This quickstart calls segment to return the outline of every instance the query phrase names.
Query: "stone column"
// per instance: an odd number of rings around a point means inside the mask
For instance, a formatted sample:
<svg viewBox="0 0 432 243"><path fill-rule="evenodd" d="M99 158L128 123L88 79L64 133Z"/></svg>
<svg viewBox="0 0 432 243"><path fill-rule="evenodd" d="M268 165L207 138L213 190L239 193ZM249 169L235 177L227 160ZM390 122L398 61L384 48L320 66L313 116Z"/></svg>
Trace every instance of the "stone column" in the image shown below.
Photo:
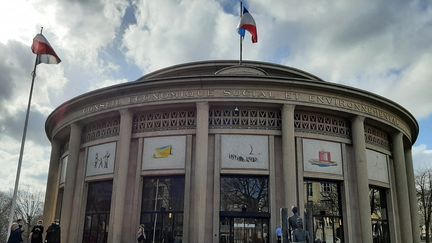
<svg viewBox="0 0 432 243"><path fill-rule="evenodd" d="M110 221L113 225L112 230L111 237L108 237L108 242L113 243L124 242L124 239L122 241L122 229L124 222L125 199L126 195L127 187L127 177L129 161L129 156L130 146L132 131L132 123L133 115L128 109L124 109L119 111L121 116L120 121L120 138L117 144L117 148L118 154L116 162L115 160L116 167L115 165L116 170L114 174L113 189L113 201L111 211ZM125 235L123 238L127 238Z"/></svg>
<svg viewBox="0 0 432 243"><path fill-rule="evenodd" d="M294 114L295 106L293 105L285 104L282 109L282 158L283 162L284 196L284 205L290 210L292 206L298 206L297 190L296 167L296 153L295 149L294 120Z"/></svg>
<svg viewBox="0 0 432 243"><path fill-rule="evenodd" d="M79 159L79 152L80 148L81 136L82 129L80 125L74 123L70 125L69 146L69 156L67 165L66 170L66 174L63 195L62 203L60 225L61 223L61 242L69 242L70 218L71 220L73 209L73 200L74 196L76 175L77 167Z"/></svg>
<svg viewBox="0 0 432 243"><path fill-rule="evenodd" d="M366 147L364 131L364 117L360 116L356 116L352 121L351 127L352 133L352 139L354 154L354 162L356 171L357 189L358 197L359 213L361 237L361 242L365 243L369 242L372 243L372 233L371 216L371 212L369 198L369 186L368 177L367 162Z"/></svg>
<svg viewBox="0 0 432 243"><path fill-rule="evenodd" d="M294 120L294 114L295 106L288 104L284 104L282 110L282 159L284 198L284 207L288 209L288 216L290 216L292 206L298 206L297 186L296 163L295 137ZM286 234L287 230L283 230L283 242L288 241L288 235ZM282 218L282 228L285 224L287 229L288 227L287 219Z"/></svg>
<svg viewBox="0 0 432 243"><path fill-rule="evenodd" d="M54 220L56 208L57 197L59 185L60 161L60 153L61 145L60 141L56 139L52 139L51 144L52 149L51 151L49 169L47 183L43 215L44 226L45 230Z"/></svg>
<svg viewBox="0 0 432 243"><path fill-rule="evenodd" d="M392 139L393 143L392 153L394 162L395 173L399 214L400 227L399 232L400 230L401 238L403 243L412 243L413 239L411 218L409 196L407 181L407 173L404 154L403 135L400 131L399 133L394 134Z"/></svg>
<svg viewBox="0 0 432 243"><path fill-rule="evenodd" d="M413 242L415 243L419 243L420 241L419 226L419 220L417 199L415 183L415 177L413 168L412 153L411 148L408 148L405 152L405 159L407 178L407 182L409 195L410 207L410 211L412 224Z"/></svg>
<svg viewBox="0 0 432 243"><path fill-rule="evenodd" d="M198 102L196 105L197 113L195 155L195 164L193 165L194 185L194 203L195 207L191 210L194 212L194 221L189 223L193 233L191 237L191 242L205 242L206 216L207 207L206 203L207 197L207 175L208 139L208 130L209 108L208 102ZM218 215L214 215L214 217L218 217Z"/></svg>

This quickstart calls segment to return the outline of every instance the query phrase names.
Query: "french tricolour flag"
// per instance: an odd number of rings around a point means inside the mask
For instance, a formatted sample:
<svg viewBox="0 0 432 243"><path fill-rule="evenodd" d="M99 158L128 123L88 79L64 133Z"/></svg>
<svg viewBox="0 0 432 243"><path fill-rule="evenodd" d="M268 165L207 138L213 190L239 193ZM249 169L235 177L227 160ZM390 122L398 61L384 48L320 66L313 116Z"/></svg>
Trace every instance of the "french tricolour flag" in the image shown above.
<svg viewBox="0 0 432 243"><path fill-rule="evenodd" d="M46 38L41 34L37 34L33 39L33 43L31 48L33 53L38 55L38 60L37 64L43 63L50 64L57 64L61 62L60 58L57 55L51 46Z"/></svg>
<svg viewBox="0 0 432 243"><path fill-rule="evenodd" d="M241 17L240 22L237 28L238 33L240 34L242 38L243 38L245 34L245 30L247 30L252 36L252 43L256 43L258 40L256 25L254 20L252 16L249 12L244 6L243 9L243 14Z"/></svg>

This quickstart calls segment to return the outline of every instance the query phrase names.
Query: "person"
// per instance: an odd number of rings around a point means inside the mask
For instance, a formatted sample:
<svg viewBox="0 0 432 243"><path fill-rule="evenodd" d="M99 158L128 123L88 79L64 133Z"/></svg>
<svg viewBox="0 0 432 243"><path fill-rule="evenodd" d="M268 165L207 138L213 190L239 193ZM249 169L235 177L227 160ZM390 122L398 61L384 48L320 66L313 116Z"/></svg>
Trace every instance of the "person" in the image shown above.
<svg viewBox="0 0 432 243"><path fill-rule="evenodd" d="M143 243L146 239L145 228L144 224L142 224L138 227L137 236L137 240L139 243Z"/></svg>
<svg viewBox="0 0 432 243"><path fill-rule="evenodd" d="M276 229L277 242L280 243L282 238L282 229L279 225Z"/></svg>
<svg viewBox="0 0 432 243"><path fill-rule="evenodd" d="M61 232L60 228L59 221L57 218L48 228L46 232L46 237L45 242L48 243L60 243L60 236Z"/></svg>
<svg viewBox="0 0 432 243"><path fill-rule="evenodd" d="M36 225L33 227L29 236L30 242L33 243L42 243L43 241L43 236L44 228L42 224L42 220L38 220Z"/></svg>
<svg viewBox="0 0 432 243"><path fill-rule="evenodd" d="M297 221L300 217L298 213L298 208L296 206L292 206L291 212L292 210L293 215L288 218L288 236L291 241L292 241L292 234L294 230L298 228Z"/></svg>
<svg viewBox="0 0 432 243"><path fill-rule="evenodd" d="M297 228L293 231L292 236L292 242L295 243L311 243L308 231L304 230L303 227L303 223L301 218L298 218L296 222Z"/></svg>
<svg viewBox="0 0 432 243"><path fill-rule="evenodd" d="M24 224L22 219L17 219L17 221L18 225L22 232L24 232L23 225Z"/></svg>
<svg viewBox="0 0 432 243"><path fill-rule="evenodd" d="M14 222L13 224L12 222L10 235L7 242L8 243L21 243L23 242L22 235L22 231L17 222Z"/></svg>

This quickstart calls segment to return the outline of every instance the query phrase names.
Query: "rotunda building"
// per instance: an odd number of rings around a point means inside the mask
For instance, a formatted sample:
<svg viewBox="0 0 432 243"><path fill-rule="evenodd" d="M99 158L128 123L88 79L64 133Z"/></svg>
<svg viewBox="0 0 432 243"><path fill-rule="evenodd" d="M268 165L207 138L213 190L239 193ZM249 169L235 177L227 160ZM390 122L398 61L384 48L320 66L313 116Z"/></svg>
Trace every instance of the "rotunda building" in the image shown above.
<svg viewBox="0 0 432 243"><path fill-rule="evenodd" d="M418 125L414 117L405 109L393 101L369 92L348 86L327 82L309 73L293 68L270 63L247 61L239 65L237 61L204 61L178 65L156 71L137 80L92 91L67 101L55 109L48 117L45 128L52 145L43 220L48 223L59 217L61 224L62 242L107 242L111 243L136 242L136 229L141 224L145 225L146 242L277 242L276 229L281 226L284 240L290 239L288 219L293 206L298 207L298 214L312 239L335 243L350 242L392 242L405 243L418 242L418 221L411 148L418 135Z"/></svg>

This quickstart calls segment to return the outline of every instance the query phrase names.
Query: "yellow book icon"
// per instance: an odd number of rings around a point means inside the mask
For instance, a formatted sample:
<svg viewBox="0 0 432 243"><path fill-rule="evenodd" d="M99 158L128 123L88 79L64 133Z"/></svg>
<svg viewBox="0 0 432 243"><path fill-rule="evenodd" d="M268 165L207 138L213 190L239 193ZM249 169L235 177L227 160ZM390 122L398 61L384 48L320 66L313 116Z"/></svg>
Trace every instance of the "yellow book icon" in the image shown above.
<svg viewBox="0 0 432 243"><path fill-rule="evenodd" d="M153 158L159 159L157 158L167 158L171 156L172 154L172 146L170 145L166 145L168 146L164 146L156 148L155 149L155 153L154 151Z"/></svg>

